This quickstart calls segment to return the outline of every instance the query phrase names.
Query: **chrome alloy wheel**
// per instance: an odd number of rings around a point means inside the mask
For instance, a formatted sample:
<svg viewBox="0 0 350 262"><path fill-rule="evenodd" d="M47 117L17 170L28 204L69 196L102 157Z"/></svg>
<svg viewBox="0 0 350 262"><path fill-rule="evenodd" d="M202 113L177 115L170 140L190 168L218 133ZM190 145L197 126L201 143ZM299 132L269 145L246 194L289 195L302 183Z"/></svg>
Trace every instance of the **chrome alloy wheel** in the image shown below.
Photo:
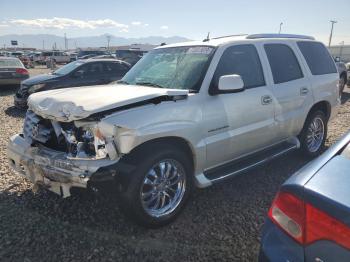
<svg viewBox="0 0 350 262"><path fill-rule="evenodd" d="M147 214L153 217L160 217L171 213L178 207L184 195L186 187L186 178L184 168L178 161L171 159L163 160L154 165L146 174L142 185L140 194L143 208Z"/></svg>
<svg viewBox="0 0 350 262"><path fill-rule="evenodd" d="M325 130L323 121L322 120L320 117L315 117L312 122L311 122L307 132L307 146L309 151L313 153L314 152L315 152L319 149L322 144L324 137Z"/></svg>

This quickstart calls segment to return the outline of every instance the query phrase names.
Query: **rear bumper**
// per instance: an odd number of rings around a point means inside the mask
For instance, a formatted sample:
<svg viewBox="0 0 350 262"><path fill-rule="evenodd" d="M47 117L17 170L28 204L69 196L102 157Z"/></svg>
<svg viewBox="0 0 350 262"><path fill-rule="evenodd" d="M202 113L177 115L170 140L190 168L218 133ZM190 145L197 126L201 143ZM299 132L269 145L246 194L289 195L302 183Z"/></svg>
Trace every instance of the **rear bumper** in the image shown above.
<svg viewBox="0 0 350 262"><path fill-rule="evenodd" d="M261 247L259 257L259 261L263 262L268 261L291 261L300 262L304 261L304 248L291 238L287 235L273 223L270 219L266 219L263 231L261 242Z"/></svg>
<svg viewBox="0 0 350 262"><path fill-rule="evenodd" d="M26 78L12 78L10 79L0 79L0 85L18 85Z"/></svg>
<svg viewBox="0 0 350 262"><path fill-rule="evenodd" d="M129 172L129 167L124 164L118 162L118 160L112 161L108 159L92 160L76 160L68 159L65 153L56 151L42 147L33 147L20 135L15 135L9 139L7 150L7 154L10 166L20 175L28 179L33 183L37 185L43 186L49 190L64 197L70 196L70 190L75 187L82 188L87 188L91 182L104 182L110 180L115 180L120 175Z"/></svg>

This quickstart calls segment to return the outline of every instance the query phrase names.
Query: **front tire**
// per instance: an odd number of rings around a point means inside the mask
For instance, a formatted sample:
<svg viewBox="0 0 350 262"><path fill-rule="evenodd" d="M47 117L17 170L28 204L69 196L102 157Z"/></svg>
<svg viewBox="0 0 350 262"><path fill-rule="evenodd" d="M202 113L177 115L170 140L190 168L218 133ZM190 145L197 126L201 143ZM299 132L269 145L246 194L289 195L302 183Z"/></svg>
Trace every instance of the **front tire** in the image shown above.
<svg viewBox="0 0 350 262"><path fill-rule="evenodd" d="M318 111L311 112L308 116L306 120L302 131L299 136L300 141L301 145L301 149L305 155L312 157L318 156L322 151L324 147L326 136L327 138L327 127L328 119L322 111L316 110Z"/></svg>
<svg viewBox="0 0 350 262"><path fill-rule="evenodd" d="M167 224L174 220L183 208L189 197L193 187L192 163L189 158L185 153L173 146L161 143L163 144L157 144L145 150L138 156L133 157L132 161L136 167L135 172L128 177L124 187L120 193L121 201L121 207L126 214L132 219L139 224L146 227L156 228Z"/></svg>

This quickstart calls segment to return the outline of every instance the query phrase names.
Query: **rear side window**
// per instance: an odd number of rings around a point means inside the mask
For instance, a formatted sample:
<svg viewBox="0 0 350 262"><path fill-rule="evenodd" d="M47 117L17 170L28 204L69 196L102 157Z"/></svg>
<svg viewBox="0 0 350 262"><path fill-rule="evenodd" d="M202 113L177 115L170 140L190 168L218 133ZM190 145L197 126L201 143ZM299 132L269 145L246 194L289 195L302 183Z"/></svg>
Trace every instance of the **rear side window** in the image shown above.
<svg viewBox="0 0 350 262"><path fill-rule="evenodd" d="M96 63L89 63L85 64L80 67L79 67L77 71L81 71L83 73L84 77L84 78L89 77L89 78L93 78L99 75L102 75L103 73L103 67L102 63L97 62L99 63L94 62Z"/></svg>
<svg viewBox="0 0 350 262"><path fill-rule="evenodd" d="M105 63L105 72L109 75L120 76L124 76L126 72L127 72L129 68L125 65L120 63Z"/></svg>
<svg viewBox="0 0 350 262"><path fill-rule="evenodd" d="M236 46L228 47L224 52L220 60L215 72L213 80L213 85L217 87L219 80L220 76L227 75L236 74L241 76L244 83L244 88L251 88L265 85L265 81L261 64L257 51L254 45L238 45Z"/></svg>
<svg viewBox="0 0 350 262"><path fill-rule="evenodd" d="M309 42L303 41L305 42L298 42L297 44L303 55L313 75L320 75L333 73L337 73L337 70L334 63L332 58L324 45L320 43L314 42Z"/></svg>
<svg viewBox="0 0 350 262"><path fill-rule="evenodd" d="M265 44L264 46L269 62L272 72L275 85L276 84L282 83L298 79L303 78L303 74L300 67L299 63L293 51L289 46L282 44Z"/></svg>
<svg viewBox="0 0 350 262"><path fill-rule="evenodd" d="M93 75L99 75L103 73L103 64L101 63L91 63L89 66L88 72L86 73Z"/></svg>

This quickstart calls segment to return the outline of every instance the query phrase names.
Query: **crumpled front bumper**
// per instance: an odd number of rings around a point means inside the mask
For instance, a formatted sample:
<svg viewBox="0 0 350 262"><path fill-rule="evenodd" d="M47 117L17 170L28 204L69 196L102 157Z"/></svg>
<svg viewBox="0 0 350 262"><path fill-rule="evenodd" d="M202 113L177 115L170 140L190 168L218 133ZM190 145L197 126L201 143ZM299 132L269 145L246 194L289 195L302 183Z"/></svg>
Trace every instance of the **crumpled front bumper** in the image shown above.
<svg viewBox="0 0 350 262"><path fill-rule="evenodd" d="M118 160L113 161L109 159L89 160L76 160L68 159L65 153L42 147L33 147L24 139L22 135L15 135L10 138L7 149L7 153L10 166L20 174L28 179L36 185L40 185L43 186L49 190L64 197L70 196L70 191L72 187L87 188L88 186L88 182L93 178L97 180L100 178L105 179L112 179L118 172Z"/></svg>

